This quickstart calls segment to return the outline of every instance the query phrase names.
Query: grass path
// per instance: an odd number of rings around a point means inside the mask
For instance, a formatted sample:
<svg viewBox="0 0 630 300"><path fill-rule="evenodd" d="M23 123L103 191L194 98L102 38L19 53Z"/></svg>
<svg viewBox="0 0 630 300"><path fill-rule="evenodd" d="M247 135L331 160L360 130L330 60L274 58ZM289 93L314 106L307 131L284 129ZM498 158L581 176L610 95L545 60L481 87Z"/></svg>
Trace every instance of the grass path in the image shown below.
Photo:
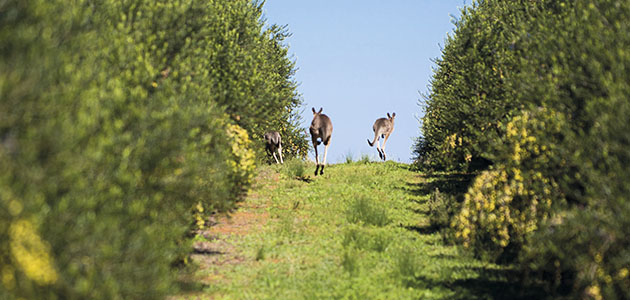
<svg viewBox="0 0 630 300"><path fill-rule="evenodd" d="M295 160L282 166L270 166L261 168L256 184L242 207L229 219L222 218L198 239L193 259L201 268L193 275L194 287L184 291L172 299L453 299L498 298L511 294L507 278L510 271L462 255L458 249L444 244L439 234L430 229L427 213L428 189L432 180L409 170L407 165L394 163L353 163L327 166L325 176L295 177L313 171L311 167Z"/></svg>

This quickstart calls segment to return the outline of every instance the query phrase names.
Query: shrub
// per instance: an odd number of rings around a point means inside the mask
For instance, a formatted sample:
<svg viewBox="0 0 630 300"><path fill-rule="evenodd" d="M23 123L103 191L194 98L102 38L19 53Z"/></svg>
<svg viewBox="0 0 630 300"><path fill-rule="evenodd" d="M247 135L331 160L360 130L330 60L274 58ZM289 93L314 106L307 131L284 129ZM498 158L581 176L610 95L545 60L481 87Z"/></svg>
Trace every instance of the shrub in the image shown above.
<svg viewBox="0 0 630 300"><path fill-rule="evenodd" d="M500 141L503 151L495 154L496 160L503 162L478 175L467 193L461 209L453 224L457 231L456 235L467 246L475 245L475 249L499 253L511 243L514 248L525 244L532 233L538 229L540 223L549 219L552 215L553 211L564 205L563 197L558 186L556 175L567 169L563 154L557 145L561 140L566 127L561 115L545 109L540 109L533 112L526 111L510 120L504 128L505 133Z"/></svg>
<svg viewBox="0 0 630 300"><path fill-rule="evenodd" d="M423 137L416 142L415 151L421 161L428 167L435 169L457 170L484 169L489 163L483 156L489 147L487 135L493 133L497 128L499 123L508 116L511 111L519 107L518 99L513 99L507 81L517 66L518 58L514 43L515 37L518 33L514 25L527 15L535 12L529 8L537 5L530 1L505 2L489 1L477 1L462 10L460 19L455 22L456 28L453 36L447 36L441 57L435 60L437 67L431 81L430 91L422 105L425 110L421 128Z"/></svg>
<svg viewBox="0 0 630 300"><path fill-rule="evenodd" d="M534 281L545 282L550 293L559 293L582 298L625 298L630 285L627 276L629 258L627 251L628 239L621 229L627 225L629 188L625 180L628 175L628 116L630 112L628 78L630 40L625 32L630 28L630 3L608 0L551 1L541 0L498 3L480 1L464 13L454 37L449 38L435 76L423 125L424 138L417 140L418 151L429 166L435 168L471 168L477 155L489 161L491 166L479 175L466 194L462 209L452 222L461 241L479 253L506 254ZM479 110L469 109L467 105L474 97L474 91L486 92L486 98L479 102ZM495 28L505 28L497 37L484 35ZM499 72L499 81L492 81L494 72ZM485 49L487 55L476 55ZM479 20L491 21L487 25Z"/></svg>
<svg viewBox="0 0 630 300"><path fill-rule="evenodd" d="M175 2L169 1L6 1L0 4L0 100L0 240L9 242L0 244L0 298L93 299L157 299L173 291L175 275L173 263L182 259L190 247L185 235L189 231L195 206L218 211L230 210L250 183L254 164L249 137L256 128L232 125L261 116L247 106L257 103L270 110L281 111L270 119L295 131L294 109L300 102L291 79L292 65L286 58L280 28L262 31L261 7L248 1ZM263 86L261 78L275 80Z"/></svg>
<svg viewBox="0 0 630 300"><path fill-rule="evenodd" d="M250 148L251 142L247 133L245 130L237 125L227 125L227 134L230 139L231 145L231 159L227 162L230 166L230 176L231 180L234 184L234 188L232 193L232 197L241 201L252 182L255 168L254 153Z"/></svg>

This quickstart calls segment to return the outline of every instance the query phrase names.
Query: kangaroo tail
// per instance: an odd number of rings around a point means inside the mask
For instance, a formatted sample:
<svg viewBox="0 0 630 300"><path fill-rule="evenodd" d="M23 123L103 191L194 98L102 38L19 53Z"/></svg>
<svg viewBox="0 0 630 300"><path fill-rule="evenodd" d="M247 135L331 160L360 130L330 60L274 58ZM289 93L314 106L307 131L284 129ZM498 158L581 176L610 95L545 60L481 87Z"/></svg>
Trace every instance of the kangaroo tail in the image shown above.
<svg viewBox="0 0 630 300"><path fill-rule="evenodd" d="M378 133L376 132L375 131L375 136L372 142L369 141L369 139L367 140L369 145L372 147L379 137Z"/></svg>

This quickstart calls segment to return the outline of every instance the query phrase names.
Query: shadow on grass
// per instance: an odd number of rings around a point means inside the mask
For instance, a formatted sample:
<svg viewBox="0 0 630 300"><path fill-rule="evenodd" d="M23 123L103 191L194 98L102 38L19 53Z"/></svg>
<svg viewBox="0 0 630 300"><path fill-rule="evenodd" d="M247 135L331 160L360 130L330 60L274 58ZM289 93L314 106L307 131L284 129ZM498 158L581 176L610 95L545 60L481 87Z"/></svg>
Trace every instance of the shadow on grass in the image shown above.
<svg viewBox="0 0 630 300"><path fill-rule="evenodd" d="M451 280L438 280L424 276L416 276L412 279L406 281L406 286L423 289L445 289L455 292L448 299L545 299L549 297L542 288L533 286L524 287L520 281L517 272L510 270L502 270L466 267L466 272L473 271L480 275L476 278L472 278ZM463 267L457 267L450 270L455 271Z"/></svg>
<svg viewBox="0 0 630 300"><path fill-rule="evenodd" d="M427 195L433 192L436 188L439 189L440 193L456 196L461 195L466 192L470 184L477 174L471 173L437 173L433 174L425 174L419 175L424 179L423 182L414 184L407 184L407 191L415 195L421 195L419 196Z"/></svg>
<svg viewBox="0 0 630 300"><path fill-rule="evenodd" d="M177 280L176 281L176 287L179 293L183 294L194 293L200 293L204 291L205 289L209 287L209 285L200 282L192 279L190 278L181 278Z"/></svg>
<svg viewBox="0 0 630 300"><path fill-rule="evenodd" d="M441 172L432 174L417 174L421 178L420 182L409 182L402 188L411 195L418 196L417 200L413 200L420 204L424 204L421 209L417 209L413 212L419 215L427 215L431 224L420 227L416 226L406 228L422 234L431 234L439 232L447 227L453 215L457 213L464 198L464 195L475 176L473 173L447 173Z"/></svg>
<svg viewBox="0 0 630 300"><path fill-rule="evenodd" d="M313 180L310 176L297 176L294 178L300 181L302 181L306 183L310 183L314 181Z"/></svg>
<svg viewBox="0 0 630 300"><path fill-rule="evenodd" d="M425 226L405 226L404 228L411 231L414 231L422 235L428 235L436 233L440 231L441 227L437 225L433 224Z"/></svg>
<svg viewBox="0 0 630 300"><path fill-rule="evenodd" d="M437 278L428 277L420 275L405 280L405 284L410 287L428 289L448 290L453 292L451 299L544 299L549 297L540 286L523 284L522 276L513 270L466 266L458 266L443 269L444 275ZM459 208L470 185L477 174L473 173L454 173L438 172L440 173L426 174L418 173L422 180L408 183L402 188L410 195L422 197L417 202L426 205L428 211L414 210L419 218L423 215L428 216L430 223L425 225L405 226L404 228L422 235L429 235L448 232L448 225L454 214L458 212ZM474 278L454 279L452 274L476 274ZM455 259L455 254L434 257L448 260Z"/></svg>

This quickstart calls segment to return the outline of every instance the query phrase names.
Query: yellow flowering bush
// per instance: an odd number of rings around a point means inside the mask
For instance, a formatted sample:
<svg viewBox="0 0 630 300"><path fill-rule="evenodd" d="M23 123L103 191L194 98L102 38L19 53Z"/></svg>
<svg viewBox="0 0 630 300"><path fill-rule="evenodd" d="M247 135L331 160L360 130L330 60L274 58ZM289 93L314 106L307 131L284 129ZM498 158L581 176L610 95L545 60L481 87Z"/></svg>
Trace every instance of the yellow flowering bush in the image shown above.
<svg viewBox="0 0 630 300"><path fill-rule="evenodd" d="M283 124L285 131L298 130L301 99L292 78L294 67L283 41L289 34L285 27L268 24L263 18L262 4L251 1L114 1L28 1L11 0L0 3L0 38L3 48L0 64L0 249L0 299L163 299L177 290L177 268L189 253L192 242L188 235L192 223L204 225L204 214L229 211L251 183L254 167L249 137L267 130L267 124ZM307 147L307 140L287 135L286 140Z"/></svg>
<svg viewBox="0 0 630 300"><path fill-rule="evenodd" d="M254 177L254 172L256 167L255 160L255 154L251 148L251 141L246 130L237 125L233 124L227 126L227 132L231 145L231 159L228 163L230 167L230 172L235 184L233 192L233 196L238 199L244 196Z"/></svg>
<svg viewBox="0 0 630 300"><path fill-rule="evenodd" d="M452 37L447 40L433 77L422 125L423 137L418 139L417 150L420 162L434 170L462 168L468 160L460 148L471 149L472 158L468 170L485 170L470 186L462 201L455 201L458 213L449 220L462 243L480 252L496 251L521 271L523 282L542 286L549 298L602 299L628 299L630 294L630 240L629 169L630 155L630 100L630 54L630 2L614 0L555 1L479 1L463 11ZM490 163L473 168L480 155ZM457 144L462 135L463 147Z"/></svg>
<svg viewBox="0 0 630 300"><path fill-rule="evenodd" d="M496 249L500 252L510 244L521 245L525 243L528 236L539 228L539 223L550 219L555 204L564 202L553 172L562 167L563 161L556 162L557 152L551 139L542 140L537 137L557 137L562 131L562 118L550 110L540 109L535 111L526 111L510 120L505 126L504 138L501 142L504 150L496 155L501 156L500 163L477 176L466 194L460 211L451 224L455 231L455 236L462 241L465 246L474 246L479 249Z"/></svg>
<svg viewBox="0 0 630 300"><path fill-rule="evenodd" d="M232 124L229 120L229 116L224 115L222 119L218 119L216 125L224 129L227 146L224 156L226 160L222 165L226 180L221 186L215 183L208 185L211 187L213 195L205 195L201 196L202 201L199 201L192 209L193 222L191 226L195 229L202 230L206 227L206 221L209 216L214 213L219 212L223 213L234 209L236 202L241 201L246 194L254 178L256 165L255 152L251 149L252 143L246 130L238 125ZM210 178L199 178L199 185L205 185ZM226 189L219 192L217 189Z"/></svg>

